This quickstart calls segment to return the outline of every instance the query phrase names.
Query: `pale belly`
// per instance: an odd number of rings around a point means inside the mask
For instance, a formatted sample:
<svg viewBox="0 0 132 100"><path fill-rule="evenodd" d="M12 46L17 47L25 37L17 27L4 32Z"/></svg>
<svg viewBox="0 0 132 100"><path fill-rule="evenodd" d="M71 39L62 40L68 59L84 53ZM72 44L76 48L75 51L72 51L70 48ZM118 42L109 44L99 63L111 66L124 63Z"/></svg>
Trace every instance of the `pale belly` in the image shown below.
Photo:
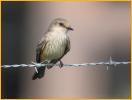
<svg viewBox="0 0 132 100"><path fill-rule="evenodd" d="M59 40L55 39L47 43L45 48L44 49L42 53L42 60L51 60L58 59L63 56L65 50L66 44L66 40L64 39L65 40L61 39Z"/></svg>

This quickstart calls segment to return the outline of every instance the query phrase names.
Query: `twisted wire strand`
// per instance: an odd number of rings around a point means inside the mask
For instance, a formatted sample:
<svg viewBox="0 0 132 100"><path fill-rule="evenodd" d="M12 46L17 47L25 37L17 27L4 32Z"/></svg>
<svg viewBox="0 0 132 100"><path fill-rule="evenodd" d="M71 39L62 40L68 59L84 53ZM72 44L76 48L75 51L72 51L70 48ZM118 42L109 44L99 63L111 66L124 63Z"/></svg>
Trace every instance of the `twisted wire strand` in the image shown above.
<svg viewBox="0 0 132 100"><path fill-rule="evenodd" d="M112 66L123 65L130 64L130 61L123 61L119 62L115 61L112 60L112 56L111 58L110 56L109 61L103 62L98 62L96 63L92 62L94 63L89 63L75 64L64 64L63 66L79 67L80 66L91 66L102 65L106 65L108 69L108 66L114 65ZM47 64L37 63L33 62L32 64L21 64L7 65L2 65L2 68L8 68L15 67L13 68L18 67L42 67L55 65L53 66L58 66L61 64Z"/></svg>

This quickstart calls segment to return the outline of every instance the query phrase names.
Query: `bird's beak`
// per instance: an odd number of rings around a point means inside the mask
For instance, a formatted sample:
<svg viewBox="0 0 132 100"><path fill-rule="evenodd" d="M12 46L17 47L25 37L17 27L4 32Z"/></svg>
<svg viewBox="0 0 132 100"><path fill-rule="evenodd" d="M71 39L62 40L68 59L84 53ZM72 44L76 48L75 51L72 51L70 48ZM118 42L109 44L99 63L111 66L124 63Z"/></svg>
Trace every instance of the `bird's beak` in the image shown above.
<svg viewBox="0 0 132 100"><path fill-rule="evenodd" d="M68 30L72 30L73 32L74 29L70 27L67 27Z"/></svg>

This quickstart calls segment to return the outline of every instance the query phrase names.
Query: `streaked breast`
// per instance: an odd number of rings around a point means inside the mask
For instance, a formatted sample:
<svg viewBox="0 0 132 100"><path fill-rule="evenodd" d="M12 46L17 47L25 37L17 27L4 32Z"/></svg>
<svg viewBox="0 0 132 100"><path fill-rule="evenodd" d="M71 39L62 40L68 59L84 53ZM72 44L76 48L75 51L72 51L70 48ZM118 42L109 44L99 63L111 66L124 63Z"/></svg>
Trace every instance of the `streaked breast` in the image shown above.
<svg viewBox="0 0 132 100"><path fill-rule="evenodd" d="M52 34L50 35L48 43L47 42L46 46L43 51L44 51L42 55L43 55L45 60L49 60L56 59L61 58L59 57L63 56L65 49L65 48L67 44L67 40L65 39L67 39L67 35L65 34L60 34L56 33L58 34Z"/></svg>

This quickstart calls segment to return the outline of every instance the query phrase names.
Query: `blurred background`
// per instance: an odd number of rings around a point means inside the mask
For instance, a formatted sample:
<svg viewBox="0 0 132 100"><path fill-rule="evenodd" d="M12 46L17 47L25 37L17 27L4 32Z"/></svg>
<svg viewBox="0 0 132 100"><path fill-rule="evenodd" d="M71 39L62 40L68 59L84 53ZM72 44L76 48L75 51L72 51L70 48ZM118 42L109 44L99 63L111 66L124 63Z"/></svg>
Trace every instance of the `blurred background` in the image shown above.
<svg viewBox="0 0 132 100"><path fill-rule="evenodd" d="M74 29L74 31L69 34L71 42L71 49L69 53L62 59L63 63L69 64L76 63L96 62L105 61L109 60L109 57L112 56L113 60L120 61L130 61L130 2L2 2L2 65L7 64L23 64L21 63L29 64L33 61L35 61L35 52L36 46L38 42L44 34L48 27L50 22L54 19L60 17L64 18L70 21L71 24ZM34 68L14 68L2 69L2 98L130 98L130 65L120 65L116 67L111 66L108 71L105 66L99 66L91 67L93 66L83 67L63 67L61 70L58 66L46 71L45 77L41 79L36 80L32 80L32 76L34 72Z"/></svg>

